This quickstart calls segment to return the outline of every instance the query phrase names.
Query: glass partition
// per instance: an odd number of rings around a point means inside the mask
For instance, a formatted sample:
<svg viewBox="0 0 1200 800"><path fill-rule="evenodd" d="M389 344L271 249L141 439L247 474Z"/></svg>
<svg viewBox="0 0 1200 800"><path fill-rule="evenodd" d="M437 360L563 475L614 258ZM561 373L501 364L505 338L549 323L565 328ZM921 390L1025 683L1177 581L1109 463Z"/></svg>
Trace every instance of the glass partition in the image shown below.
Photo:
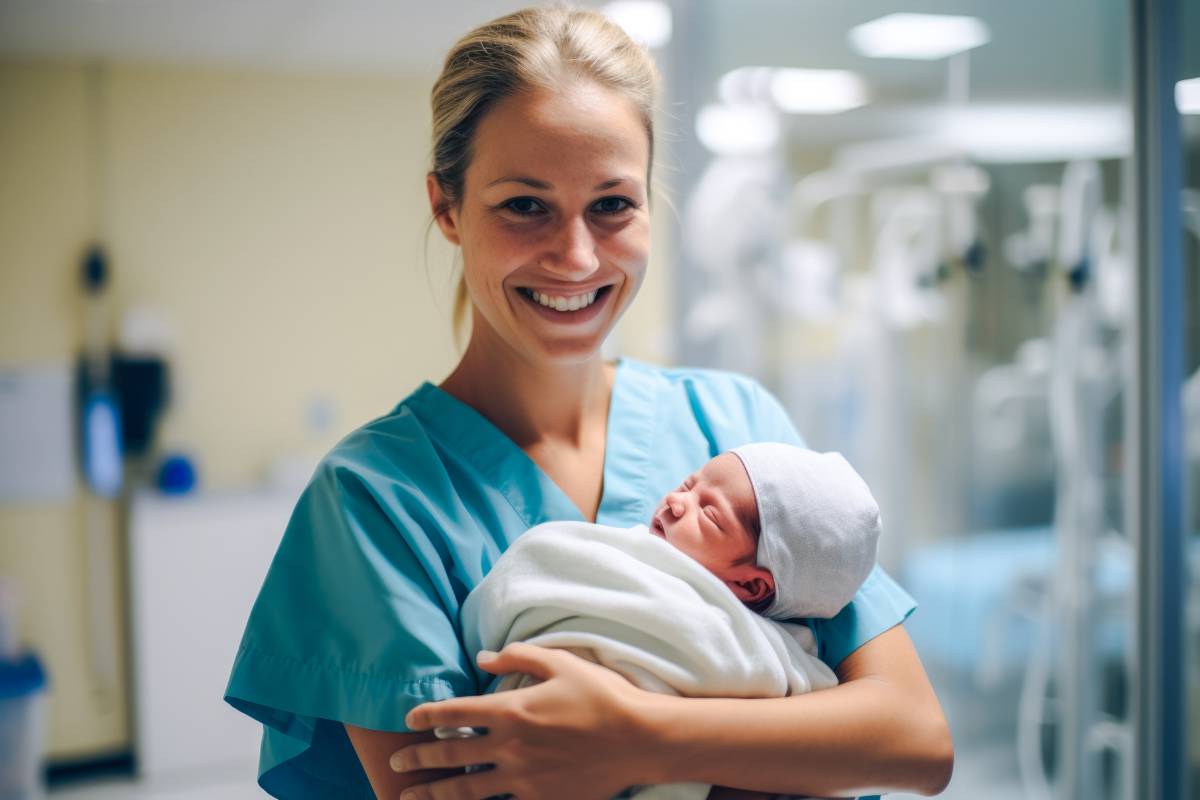
<svg viewBox="0 0 1200 800"><path fill-rule="evenodd" d="M678 361L752 372L778 394L812 447L843 452L871 486L884 515L880 561L921 604L906 625L938 690L955 735L957 760L950 798L1134 798L1135 682L1149 660L1137 644L1139 541L1129 479L1141 468L1131 426L1139 353L1135 291L1147 268L1139 259L1133 113L1132 4L1118 1L939 5L937 15L913 15L900 3L751 2L687 4L678 41L689 70L672 69L673 94L691 104L681 119L676 327ZM1187 375L1198 369L1197 252L1200 241L1200 116L1184 122L1192 237L1188 244ZM1179 48L1185 62L1197 60L1197 9L1185 10ZM1196 443L1191 437L1190 530L1197 530ZM1190 672L1195 683L1196 603L1188 636Z"/></svg>

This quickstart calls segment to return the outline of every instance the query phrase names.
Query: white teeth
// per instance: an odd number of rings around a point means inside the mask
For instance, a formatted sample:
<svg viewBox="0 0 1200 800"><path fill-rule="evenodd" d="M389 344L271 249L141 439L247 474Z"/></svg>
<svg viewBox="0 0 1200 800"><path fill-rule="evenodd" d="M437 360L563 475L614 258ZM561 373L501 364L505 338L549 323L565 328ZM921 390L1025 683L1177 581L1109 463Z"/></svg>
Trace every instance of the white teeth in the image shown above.
<svg viewBox="0 0 1200 800"><path fill-rule="evenodd" d="M595 290L587 293L568 297L552 297L543 293L528 289L524 289L525 294L542 305L562 312L579 310L588 306L595 301L599 290Z"/></svg>

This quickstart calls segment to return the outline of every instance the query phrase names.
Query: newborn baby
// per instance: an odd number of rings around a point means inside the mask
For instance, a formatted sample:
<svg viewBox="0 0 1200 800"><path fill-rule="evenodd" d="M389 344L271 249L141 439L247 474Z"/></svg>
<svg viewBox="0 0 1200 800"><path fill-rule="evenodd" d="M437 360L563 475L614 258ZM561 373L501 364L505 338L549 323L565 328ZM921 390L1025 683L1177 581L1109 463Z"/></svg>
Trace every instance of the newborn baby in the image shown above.
<svg viewBox="0 0 1200 800"><path fill-rule="evenodd" d="M723 581L743 604L772 618L832 617L850 601L874 565L880 526L878 507L864 482L839 453L822 454L790 445L768 442L743 445L711 459L662 500L650 521L649 530L698 562Z"/></svg>
<svg viewBox="0 0 1200 800"><path fill-rule="evenodd" d="M518 641L564 649L613 669L644 690L689 696L756 697L786 696L834 686L837 678L816 656L816 644L807 625L784 620L832 616L849 602L873 566L880 527L878 509L865 484L842 457L773 442L744 445L713 458L660 501L647 525L617 528L577 521L548 522L530 529L508 548L464 602L461 613L465 650L470 654ZM707 797L708 787L698 783L633 788L639 797L676 800ZM487 691L503 691L535 682L528 676L514 674L493 678ZM472 729L438 729L439 738L476 735Z"/></svg>

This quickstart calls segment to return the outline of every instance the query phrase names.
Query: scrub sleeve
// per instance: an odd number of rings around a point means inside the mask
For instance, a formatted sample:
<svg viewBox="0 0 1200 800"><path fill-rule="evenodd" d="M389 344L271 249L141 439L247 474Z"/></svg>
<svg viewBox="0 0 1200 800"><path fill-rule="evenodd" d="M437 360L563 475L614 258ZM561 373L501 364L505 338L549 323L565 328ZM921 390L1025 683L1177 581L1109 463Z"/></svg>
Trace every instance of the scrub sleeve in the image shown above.
<svg viewBox="0 0 1200 800"><path fill-rule="evenodd" d="M403 732L406 711L424 702L482 693L492 680L463 648L459 617L461 603L513 540L534 524L557 519L583 519L578 509L518 446L472 408L426 382L390 413L354 431L325 457L298 502L253 608L236 656L225 700L264 725L258 785L279 798L370 798L374 796L342 724ZM621 528L647 521L658 499L711 457L746 442L770 440L804 444L777 400L751 379L720 371L660 368L623 358L618 364L608 423L603 493L596 522ZM831 620L811 620L821 659L832 667L867 641L902 621L916 607L913 599L876 566L850 605Z"/></svg>
<svg viewBox="0 0 1200 800"><path fill-rule="evenodd" d="M374 796L342 726L344 722L372 729L403 731L406 711L424 702L478 693L478 680L463 651L447 601L429 576L444 570L437 549L401 503L381 504L375 493L384 490L399 494L401 487L375 484L373 475L351 468L332 457L320 468L297 505L251 615L250 624L237 654L226 699L236 708L265 724L259 783L266 792L281 798L370 798Z"/></svg>

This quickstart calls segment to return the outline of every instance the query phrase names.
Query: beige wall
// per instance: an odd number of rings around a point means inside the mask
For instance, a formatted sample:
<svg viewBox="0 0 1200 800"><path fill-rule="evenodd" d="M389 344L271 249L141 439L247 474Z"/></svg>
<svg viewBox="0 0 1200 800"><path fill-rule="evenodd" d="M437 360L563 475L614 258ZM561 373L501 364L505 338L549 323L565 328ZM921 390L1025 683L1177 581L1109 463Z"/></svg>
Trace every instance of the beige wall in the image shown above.
<svg viewBox="0 0 1200 800"><path fill-rule="evenodd" d="M329 397L339 414L333 428L339 433L386 411L423 377L441 378L453 359L446 304L432 303L421 249L427 216L423 180L427 140L426 81L309 78L120 68L112 74L112 234L114 263L119 273L118 304L148 303L165 311L177 327L180 395L163 432L165 442L194 450L210 487L254 482L274 453L303 445L306 408L315 396ZM449 257L442 248L430 249L429 268L437 286Z"/></svg>
<svg viewBox="0 0 1200 800"><path fill-rule="evenodd" d="M78 65L0 63L0 368L73 357L81 338L78 263L94 229L93 196L105 199L98 219L113 267L115 312L146 305L164 314L175 331L175 399L161 430L161 443L195 456L205 489L220 490L255 483L279 453L324 450L349 429L388 410L422 379L440 380L456 357L449 326L449 250L432 234L426 268L424 174L428 149L428 75L409 79L289 75L127 65L108 68L103 86L103 182L96 182L90 158L88 72ZM123 696L106 705L94 696L86 667L82 502L29 509L0 505L0 574L17 575L27 595L26 638L44 655L55 678L51 698L51 752L62 760L120 748L129 738ZM660 248L639 301L623 321L618 338L620 351L653 361L665 358L668 303ZM331 404L337 415L327 434L308 433L305 416L314 400ZM669 209L658 203L657 240L665 243Z"/></svg>

